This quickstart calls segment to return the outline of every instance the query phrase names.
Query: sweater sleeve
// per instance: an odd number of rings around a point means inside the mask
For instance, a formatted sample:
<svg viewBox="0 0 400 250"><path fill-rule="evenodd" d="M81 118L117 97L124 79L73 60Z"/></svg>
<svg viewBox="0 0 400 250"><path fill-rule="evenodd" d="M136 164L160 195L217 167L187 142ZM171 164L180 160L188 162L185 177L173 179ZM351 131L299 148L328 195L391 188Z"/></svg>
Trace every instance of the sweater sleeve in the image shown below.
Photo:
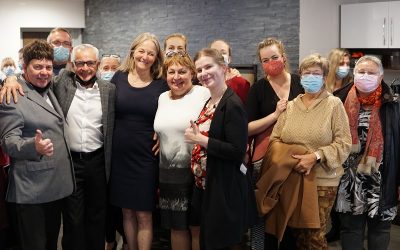
<svg viewBox="0 0 400 250"><path fill-rule="evenodd" d="M278 119L275 125L274 126L273 130L270 137L270 143L274 140L281 140L281 137L283 128L285 125L287 114L287 108L285 111L280 114Z"/></svg>
<svg viewBox="0 0 400 250"><path fill-rule="evenodd" d="M337 168L342 166L345 161L349 155L351 147L351 137L349 123L348 118L343 105L338 98L334 98L336 99L336 104L333 108L331 117L332 131L332 143L326 146L320 147L317 151L321 157L322 165L328 170Z"/></svg>

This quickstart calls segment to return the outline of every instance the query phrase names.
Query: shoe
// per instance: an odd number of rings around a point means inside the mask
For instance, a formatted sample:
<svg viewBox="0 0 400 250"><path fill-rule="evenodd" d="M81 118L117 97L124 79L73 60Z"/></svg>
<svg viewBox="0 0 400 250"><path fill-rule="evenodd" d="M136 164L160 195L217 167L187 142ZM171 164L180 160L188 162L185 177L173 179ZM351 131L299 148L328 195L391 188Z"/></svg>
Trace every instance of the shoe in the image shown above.
<svg viewBox="0 0 400 250"><path fill-rule="evenodd" d="M338 241L340 238L340 231L338 230L336 230L332 228L325 236L328 243L335 242L333 241Z"/></svg>

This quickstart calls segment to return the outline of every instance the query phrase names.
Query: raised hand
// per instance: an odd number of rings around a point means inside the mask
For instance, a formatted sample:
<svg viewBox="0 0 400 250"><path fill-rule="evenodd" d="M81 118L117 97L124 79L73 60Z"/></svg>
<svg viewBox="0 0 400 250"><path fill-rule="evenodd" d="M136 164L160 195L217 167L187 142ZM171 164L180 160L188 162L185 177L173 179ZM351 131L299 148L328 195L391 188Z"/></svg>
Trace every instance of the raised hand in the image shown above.
<svg viewBox="0 0 400 250"><path fill-rule="evenodd" d="M35 146L36 150L40 155L44 155L49 156L53 155L54 150L52 141L49 139L43 139L43 135L41 130L37 129L36 131L35 140Z"/></svg>

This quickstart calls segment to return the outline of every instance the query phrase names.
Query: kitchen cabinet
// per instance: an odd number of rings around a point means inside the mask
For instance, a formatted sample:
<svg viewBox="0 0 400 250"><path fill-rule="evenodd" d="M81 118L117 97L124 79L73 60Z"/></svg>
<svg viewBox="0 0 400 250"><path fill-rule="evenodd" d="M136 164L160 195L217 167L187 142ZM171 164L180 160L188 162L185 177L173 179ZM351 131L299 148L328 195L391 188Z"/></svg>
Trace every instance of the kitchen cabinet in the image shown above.
<svg viewBox="0 0 400 250"><path fill-rule="evenodd" d="M379 2L367 3L347 4L341 5L341 35L340 44L342 48L400 48L400 1L393 1L389 2Z"/></svg>

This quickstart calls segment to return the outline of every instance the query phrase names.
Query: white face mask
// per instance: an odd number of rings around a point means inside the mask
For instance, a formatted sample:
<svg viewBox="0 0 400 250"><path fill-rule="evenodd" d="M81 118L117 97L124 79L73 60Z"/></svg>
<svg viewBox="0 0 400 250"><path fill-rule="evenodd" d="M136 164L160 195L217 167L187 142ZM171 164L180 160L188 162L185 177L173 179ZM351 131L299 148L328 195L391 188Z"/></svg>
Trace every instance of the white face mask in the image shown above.
<svg viewBox="0 0 400 250"><path fill-rule="evenodd" d="M225 64L228 65L230 62L229 56L226 54L222 54L222 55L224 59Z"/></svg>
<svg viewBox="0 0 400 250"><path fill-rule="evenodd" d="M370 93L377 89L378 85L379 87L380 82L378 82L379 76L375 75L365 74L356 73L354 77L354 83L356 88L360 91L364 93Z"/></svg>

